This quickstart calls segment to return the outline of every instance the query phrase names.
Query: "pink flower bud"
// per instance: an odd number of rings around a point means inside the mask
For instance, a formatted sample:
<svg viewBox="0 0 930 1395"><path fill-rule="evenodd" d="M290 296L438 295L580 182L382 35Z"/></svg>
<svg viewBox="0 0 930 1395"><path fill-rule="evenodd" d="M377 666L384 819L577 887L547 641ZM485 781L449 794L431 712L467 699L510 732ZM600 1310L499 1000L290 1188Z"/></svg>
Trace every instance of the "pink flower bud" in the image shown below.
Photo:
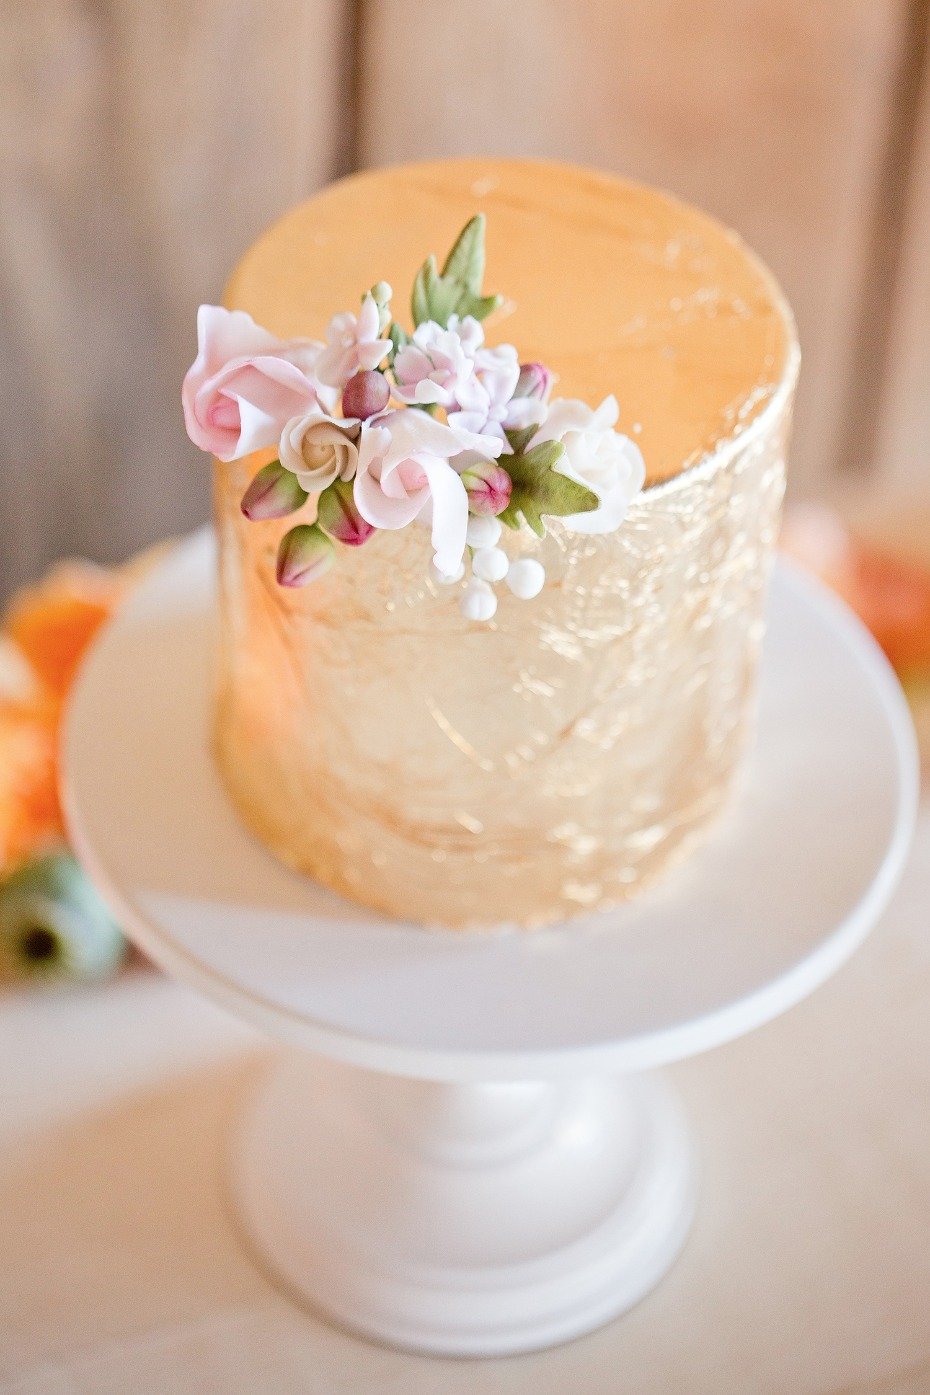
<svg viewBox="0 0 930 1395"><path fill-rule="evenodd" d="M318 526L299 525L285 534L280 543L277 558L277 580L283 587L301 587L321 577L332 565L335 555L332 542Z"/></svg>
<svg viewBox="0 0 930 1395"><path fill-rule="evenodd" d="M513 396L523 398L532 398L546 402L553 383L553 373L542 364L537 362L520 365L520 371L518 381Z"/></svg>
<svg viewBox="0 0 930 1395"><path fill-rule="evenodd" d="M387 407L390 396L390 387L384 375L376 370L362 370L353 375L348 381L343 392L342 405L345 417L365 420L382 411Z"/></svg>
<svg viewBox="0 0 930 1395"><path fill-rule="evenodd" d="M282 518L293 512L305 502L308 496L292 473L284 468L278 460L264 467L256 474L243 497L241 504L242 513L252 521Z"/></svg>
<svg viewBox="0 0 930 1395"><path fill-rule="evenodd" d="M512 481L506 470L495 461L480 460L467 467L460 477L467 493L470 513L481 516L496 516L506 509L510 501L512 489Z"/></svg>
<svg viewBox="0 0 930 1395"><path fill-rule="evenodd" d="M374 534L375 528L362 517L355 503L352 485L338 479L319 496L317 520L320 527L330 536L347 546L360 546Z"/></svg>

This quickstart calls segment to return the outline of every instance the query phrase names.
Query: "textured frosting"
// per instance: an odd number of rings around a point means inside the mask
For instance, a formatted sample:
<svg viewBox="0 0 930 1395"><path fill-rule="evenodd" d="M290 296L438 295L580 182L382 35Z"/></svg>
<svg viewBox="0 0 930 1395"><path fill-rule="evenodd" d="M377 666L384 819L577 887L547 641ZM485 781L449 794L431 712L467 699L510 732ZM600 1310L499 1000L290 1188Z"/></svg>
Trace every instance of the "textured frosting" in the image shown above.
<svg viewBox="0 0 930 1395"><path fill-rule="evenodd" d="M797 355L789 316L769 277L729 233L662 195L564 167L453 162L363 177L335 187L281 223L249 254L228 297L280 333L320 333L327 317L382 274L404 286L427 249L443 250L475 204L476 183L493 180L479 203L489 213L490 284L519 298L517 317L500 330L563 374L558 390L595 400L611 389L643 414L642 444L654 476L676 475L644 491L619 532L602 538L571 535L556 521L545 540L508 533L507 551L540 557L549 579L537 600L522 603L502 590L494 622L471 625L428 579L429 535L419 528L380 534L304 591L283 591L273 580L276 541L291 522L248 524L238 504L257 460L216 467L223 629L216 731L220 767L243 817L281 857L341 892L399 917L433 925L536 924L624 899L654 878L703 832L726 798L749 732L765 587L777 524ZM347 199L358 211L354 224L337 221ZM613 315L641 307L615 326Z"/></svg>

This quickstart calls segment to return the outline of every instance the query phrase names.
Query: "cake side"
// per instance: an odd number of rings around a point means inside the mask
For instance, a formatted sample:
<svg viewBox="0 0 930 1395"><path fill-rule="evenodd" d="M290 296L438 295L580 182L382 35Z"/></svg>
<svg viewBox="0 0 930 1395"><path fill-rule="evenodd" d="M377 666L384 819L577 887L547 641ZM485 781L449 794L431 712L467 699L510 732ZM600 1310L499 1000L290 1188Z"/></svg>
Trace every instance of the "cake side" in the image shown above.
<svg viewBox="0 0 930 1395"><path fill-rule="evenodd" d="M459 929L506 922L532 927L632 897L703 836L727 799L750 733L765 593L784 484L784 448L791 414L787 396L738 449L711 467L639 496L621 532L608 538L568 537L554 524L544 542L525 543L546 563L547 585L531 607L505 595L492 625L478 627L458 617L424 575L430 547L419 529L379 537L353 566L301 593L284 592L273 583L274 529L257 545L225 470L218 480L224 634L215 731L219 765L238 808L259 836L290 864L352 899L405 920Z"/></svg>

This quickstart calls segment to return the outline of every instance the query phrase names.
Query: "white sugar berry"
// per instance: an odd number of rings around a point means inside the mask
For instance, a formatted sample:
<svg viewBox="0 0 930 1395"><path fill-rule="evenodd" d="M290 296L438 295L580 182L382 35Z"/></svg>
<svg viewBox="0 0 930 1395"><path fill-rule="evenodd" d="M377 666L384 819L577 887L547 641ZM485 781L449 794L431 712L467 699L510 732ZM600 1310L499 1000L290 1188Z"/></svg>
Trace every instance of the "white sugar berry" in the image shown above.
<svg viewBox="0 0 930 1395"><path fill-rule="evenodd" d="M533 559L523 558L512 563L507 574L507 584L514 595L519 599L528 600L538 596L545 582L545 570L539 562Z"/></svg>
<svg viewBox="0 0 930 1395"><path fill-rule="evenodd" d="M476 549L472 561L472 571L475 576L487 582L499 582L506 577L509 567L509 560L505 552L499 547Z"/></svg>
<svg viewBox="0 0 930 1395"><path fill-rule="evenodd" d="M497 610L497 599L491 587L485 582L479 579L471 579L460 599L460 608L466 619L474 621L487 621L491 619Z"/></svg>
<svg viewBox="0 0 930 1395"><path fill-rule="evenodd" d="M452 585L460 581L464 575L464 563L460 562L454 573L447 574L439 570L434 561L430 563L430 575L433 581L439 585Z"/></svg>
<svg viewBox="0 0 930 1395"><path fill-rule="evenodd" d="M490 516L471 516L468 520L466 537L469 545L474 548L486 549L493 548L497 543L502 533L502 525L496 517Z"/></svg>

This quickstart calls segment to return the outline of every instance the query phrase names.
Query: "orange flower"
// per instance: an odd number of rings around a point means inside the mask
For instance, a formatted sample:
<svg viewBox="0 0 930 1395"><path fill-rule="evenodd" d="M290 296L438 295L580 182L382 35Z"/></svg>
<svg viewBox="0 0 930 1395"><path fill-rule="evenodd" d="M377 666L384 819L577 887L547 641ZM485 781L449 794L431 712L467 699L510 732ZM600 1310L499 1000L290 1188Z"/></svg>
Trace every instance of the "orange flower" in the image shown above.
<svg viewBox="0 0 930 1395"><path fill-rule="evenodd" d="M906 558L892 555L854 536L831 510L815 505L801 505L787 511L780 546L834 589L863 620L900 674L909 675L930 670L930 570Z"/></svg>
<svg viewBox="0 0 930 1395"><path fill-rule="evenodd" d="M0 869L5 869L44 844L58 839L64 834L58 792L57 757L57 705L43 696L31 703L0 703Z"/></svg>
<svg viewBox="0 0 930 1395"><path fill-rule="evenodd" d="M70 562L56 567L39 584L16 594L8 609L3 628L25 656L48 691L61 701L65 698L84 653L102 625L110 616L127 586L123 575L87 564Z"/></svg>
<svg viewBox="0 0 930 1395"><path fill-rule="evenodd" d="M861 549L856 557L854 606L900 674L930 669L930 572L906 560L873 550Z"/></svg>
<svg viewBox="0 0 930 1395"><path fill-rule="evenodd" d="M65 563L51 571L38 585L19 592L10 604L0 635L0 873L43 846L64 837L58 782L58 750L60 717L69 688L87 648L126 590L126 575L79 563Z"/></svg>

